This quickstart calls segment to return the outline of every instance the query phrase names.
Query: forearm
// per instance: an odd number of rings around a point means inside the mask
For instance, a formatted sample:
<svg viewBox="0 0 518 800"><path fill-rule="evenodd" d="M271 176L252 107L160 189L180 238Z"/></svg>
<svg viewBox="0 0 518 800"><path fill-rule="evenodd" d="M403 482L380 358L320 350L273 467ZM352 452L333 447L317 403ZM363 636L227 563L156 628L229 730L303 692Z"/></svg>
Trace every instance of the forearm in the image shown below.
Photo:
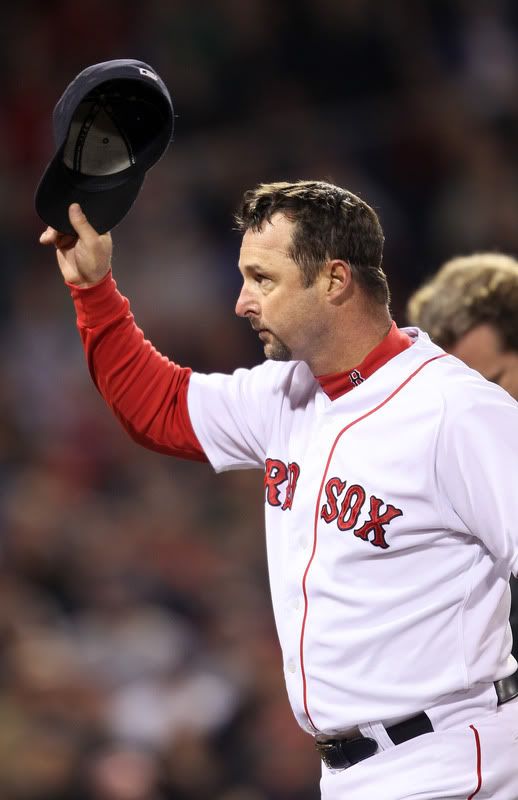
<svg viewBox="0 0 518 800"><path fill-rule="evenodd" d="M99 391L127 431L138 443L156 451L194 460L207 461L192 428L187 407L187 391L191 370L179 366L160 354L151 344L136 325L127 299L118 292L110 272L100 283L87 289L69 286L77 313L77 322L90 372Z"/></svg>

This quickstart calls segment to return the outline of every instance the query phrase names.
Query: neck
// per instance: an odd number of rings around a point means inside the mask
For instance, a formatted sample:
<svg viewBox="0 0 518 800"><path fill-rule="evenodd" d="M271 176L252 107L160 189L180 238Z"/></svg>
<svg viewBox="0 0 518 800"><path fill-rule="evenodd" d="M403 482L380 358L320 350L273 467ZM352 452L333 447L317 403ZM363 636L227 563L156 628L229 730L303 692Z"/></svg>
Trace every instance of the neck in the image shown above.
<svg viewBox="0 0 518 800"><path fill-rule="evenodd" d="M327 347L321 349L319 353L307 363L314 375L326 375L348 371L356 367L384 338L390 330L392 322L388 308L384 307L374 315L371 310L356 314L340 327L334 326L334 335L331 336ZM344 331L341 336L336 336L336 330Z"/></svg>

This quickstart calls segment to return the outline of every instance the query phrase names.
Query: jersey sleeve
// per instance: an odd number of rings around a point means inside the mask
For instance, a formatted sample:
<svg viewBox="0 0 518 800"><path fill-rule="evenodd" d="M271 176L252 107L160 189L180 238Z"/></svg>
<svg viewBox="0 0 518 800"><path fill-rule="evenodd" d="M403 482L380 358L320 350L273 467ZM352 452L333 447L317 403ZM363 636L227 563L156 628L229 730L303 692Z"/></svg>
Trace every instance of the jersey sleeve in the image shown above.
<svg viewBox="0 0 518 800"><path fill-rule="evenodd" d="M482 379L472 388L467 388L463 399L454 411L446 409L437 447L437 476L439 496L443 498L443 511L448 527L478 537L495 558L503 560L516 576L518 568L518 404L502 389Z"/></svg>
<svg viewBox="0 0 518 800"><path fill-rule="evenodd" d="M289 362L282 363L269 361L251 369L238 369L231 375L193 373L189 384L188 397L189 412L194 430L214 469L218 472L231 469L264 468L267 448L275 428L280 426L283 399L286 395L285 386L290 369Z"/></svg>
<svg viewBox="0 0 518 800"><path fill-rule="evenodd" d="M192 370L180 366L160 354L145 337L136 324L127 299L118 292L113 277L109 273L102 281L91 287L83 289L69 285L76 310L78 327L90 372L96 386L123 426L136 442L152 450L192 460L207 461L207 457L193 430L187 404L187 392Z"/></svg>

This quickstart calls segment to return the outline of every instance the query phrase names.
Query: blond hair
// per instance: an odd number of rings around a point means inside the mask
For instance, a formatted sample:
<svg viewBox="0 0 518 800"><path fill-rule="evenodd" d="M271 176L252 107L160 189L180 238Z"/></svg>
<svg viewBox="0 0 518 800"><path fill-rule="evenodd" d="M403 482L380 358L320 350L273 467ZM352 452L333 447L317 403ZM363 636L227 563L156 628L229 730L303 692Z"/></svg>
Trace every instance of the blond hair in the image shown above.
<svg viewBox="0 0 518 800"><path fill-rule="evenodd" d="M504 254L485 252L454 258L445 263L432 279L415 292L408 301L407 314L410 323L426 331L435 342L445 348L451 347L466 333L479 324L489 323L497 330L506 349L518 350L518 260Z"/></svg>

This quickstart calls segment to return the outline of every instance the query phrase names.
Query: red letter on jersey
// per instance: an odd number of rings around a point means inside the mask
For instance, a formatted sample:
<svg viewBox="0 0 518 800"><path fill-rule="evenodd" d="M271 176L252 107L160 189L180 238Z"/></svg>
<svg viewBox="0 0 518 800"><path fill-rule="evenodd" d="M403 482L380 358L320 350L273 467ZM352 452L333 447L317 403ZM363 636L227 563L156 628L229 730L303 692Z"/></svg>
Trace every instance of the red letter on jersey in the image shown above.
<svg viewBox="0 0 518 800"><path fill-rule="evenodd" d="M387 503L387 509L384 513L380 515L380 508L383 501L371 495L370 500L370 517L368 521L358 529L354 531L354 534L366 541L370 532L374 532L374 538L370 540L370 544L383 548L388 548L389 546L385 539L385 535L384 526L389 524L391 520L403 514L402 510L398 509Z"/></svg>
<svg viewBox="0 0 518 800"><path fill-rule="evenodd" d="M288 463L288 484L284 502L282 506L282 510L291 509L298 479L300 474L300 467L296 462Z"/></svg>
<svg viewBox="0 0 518 800"><path fill-rule="evenodd" d="M326 523L329 523L336 519L338 515L338 498L345 488L346 482L341 481L338 477L333 477L327 481L325 488L327 503L322 506L320 515Z"/></svg>
<svg viewBox="0 0 518 800"><path fill-rule="evenodd" d="M281 460L267 458L265 464L266 471L265 472L264 483L266 491L266 499L269 504L273 506L277 506L281 505L279 498L280 492L278 487L287 480L288 472L286 465Z"/></svg>
<svg viewBox="0 0 518 800"><path fill-rule="evenodd" d="M350 530L356 525L365 500L365 490L359 485L353 485L348 488L341 507L337 522L337 526L341 531ZM348 513L347 521L345 518ZM354 503L352 501L354 497Z"/></svg>

